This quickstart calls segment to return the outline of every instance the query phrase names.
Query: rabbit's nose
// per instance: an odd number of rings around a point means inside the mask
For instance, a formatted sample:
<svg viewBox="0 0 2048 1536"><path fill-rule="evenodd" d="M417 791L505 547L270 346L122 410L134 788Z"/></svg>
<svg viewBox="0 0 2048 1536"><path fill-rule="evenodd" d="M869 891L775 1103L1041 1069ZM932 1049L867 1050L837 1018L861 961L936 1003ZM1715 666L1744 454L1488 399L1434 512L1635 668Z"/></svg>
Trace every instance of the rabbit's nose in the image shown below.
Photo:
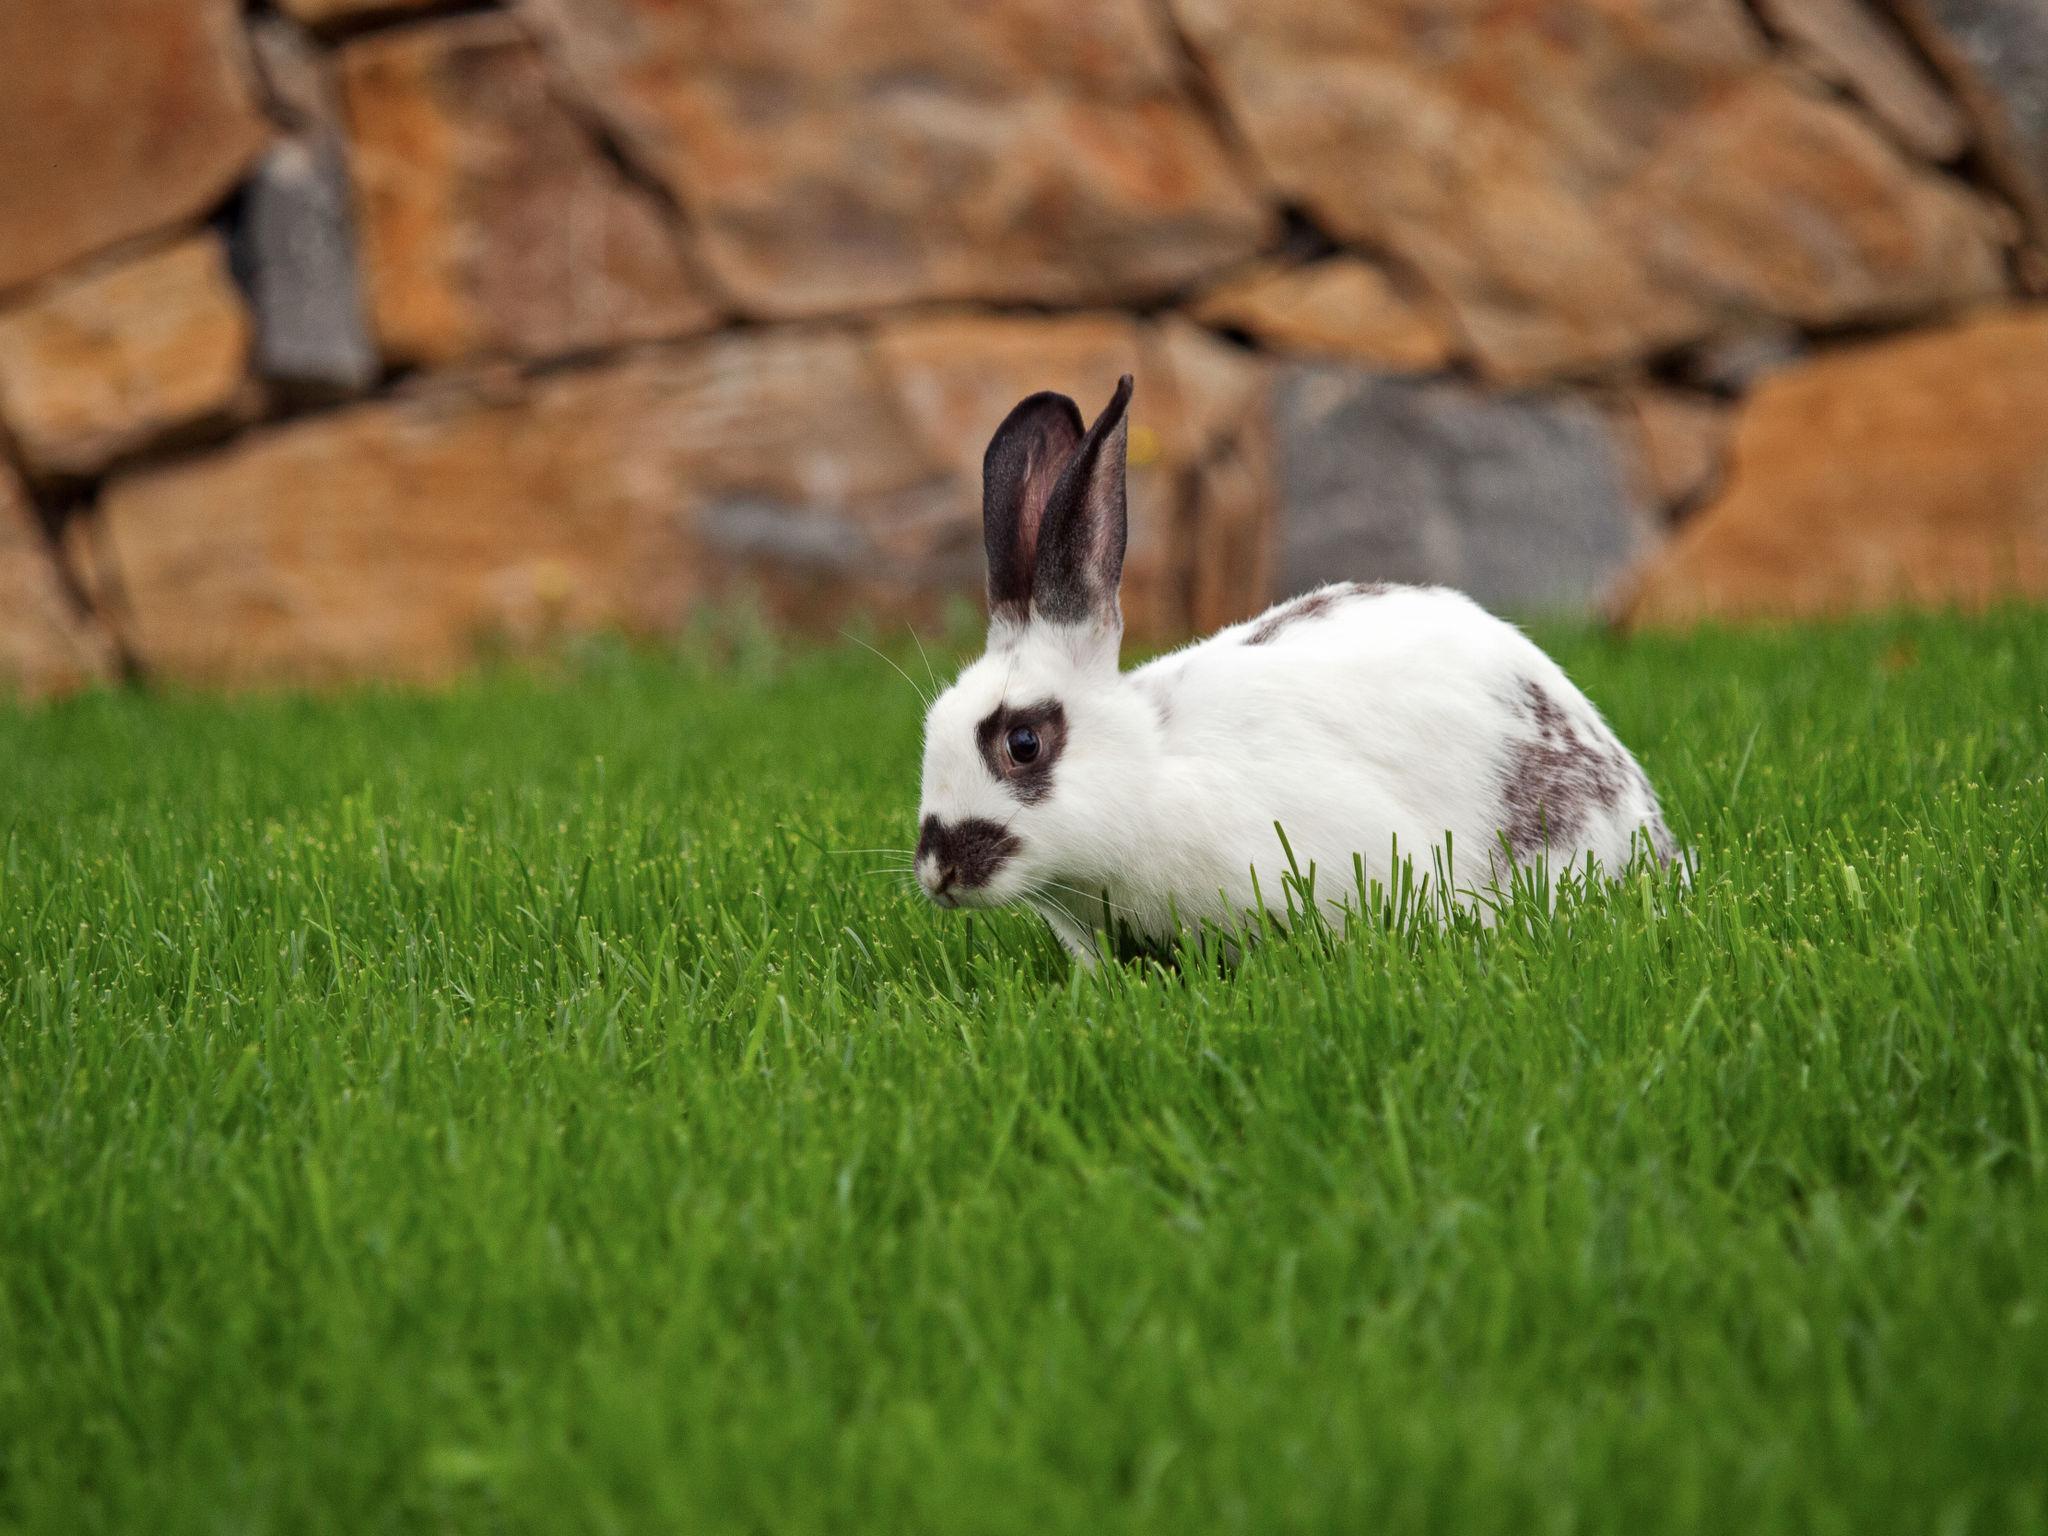
<svg viewBox="0 0 2048 1536"><path fill-rule="evenodd" d="M918 878L928 895L935 901L943 903L958 880L958 869L952 862L940 859L929 859L919 864Z"/></svg>
<svg viewBox="0 0 2048 1536"><path fill-rule="evenodd" d="M943 905L955 905L961 898L953 892L956 885L963 891L981 889L1022 844L1005 826L972 817L949 825L933 814L925 817L916 854L918 878L932 899Z"/></svg>
<svg viewBox="0 0 2048 1536"><path fill-rule="evenodd" d="M949 907L955 902L950 892L961 877L961 870L956 870L952 864L940 864L936 861L918 865L918 885L922 885L925 894L942 907Z"/></svg>

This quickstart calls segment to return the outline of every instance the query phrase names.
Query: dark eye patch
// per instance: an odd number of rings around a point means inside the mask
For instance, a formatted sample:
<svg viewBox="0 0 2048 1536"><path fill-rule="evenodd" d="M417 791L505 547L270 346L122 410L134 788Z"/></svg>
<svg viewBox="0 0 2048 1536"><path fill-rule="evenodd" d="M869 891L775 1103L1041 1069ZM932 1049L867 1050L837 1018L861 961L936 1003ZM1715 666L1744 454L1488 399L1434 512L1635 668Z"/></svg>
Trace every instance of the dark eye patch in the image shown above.
<svg viewBox="0 0 2048 1536"><path fill-rule="evenodd" d="M1052 791L1052 771L1063 750L1067 737L1067 723L1062 705L1053 699L1020 706L1000 705L976 726L976 739L985 765L996 780L1006 785L1019 801L1028 805L1041 803ZM1005 748L1009 735L1021 727L1036 735L1039 747L1036 757L1029 763L1017 762Z"/></svg>

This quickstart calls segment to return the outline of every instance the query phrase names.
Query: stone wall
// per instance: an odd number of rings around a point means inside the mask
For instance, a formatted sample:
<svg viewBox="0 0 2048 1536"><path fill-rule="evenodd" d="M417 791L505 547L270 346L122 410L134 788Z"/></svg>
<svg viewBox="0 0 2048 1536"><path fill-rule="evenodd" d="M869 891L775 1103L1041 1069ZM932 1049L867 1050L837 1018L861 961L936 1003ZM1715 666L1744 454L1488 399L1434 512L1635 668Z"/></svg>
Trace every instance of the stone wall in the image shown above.
<svg viewBox="0 0 2048 1536"><path fill-rule="evenodd" d="M941 0L502 0L73 0L0 6L0 685L44 693L124 672L230 683L445 674L478 652L587 630L670 631L699 603L747 599L818 628L864 613L918 618L979 581L977 464L988 432L1016 397L1053 386L1098 409L1119 372L1135 371L1130 620L1155 638L1225 622L1284 592L1336 577L1446 580L1511 610L1609 608L1649 623L2048 592L2048 11L2035 0Z"/></svg>

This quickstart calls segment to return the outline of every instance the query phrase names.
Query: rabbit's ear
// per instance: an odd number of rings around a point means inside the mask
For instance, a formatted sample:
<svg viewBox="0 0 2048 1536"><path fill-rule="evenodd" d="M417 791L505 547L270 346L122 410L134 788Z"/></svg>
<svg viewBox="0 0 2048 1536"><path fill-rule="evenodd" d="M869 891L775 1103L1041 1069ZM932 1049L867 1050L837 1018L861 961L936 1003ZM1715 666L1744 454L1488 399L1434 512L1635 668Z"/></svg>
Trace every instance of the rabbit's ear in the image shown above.
<svg viewBox="0 0 2048 1536"><path fill-rule="evenodd" d="M1057 623L1088 624L1121 631L1118 591L1127 541L1126 485L1127 409L1134 385L1131 375L1122 376L1112 398L1075 450L1053 489L1046 512L1031 589L1031 605L1036 617Z"/></svg>
<svg viewBox="0 0 2048 1536"><path fill-rule="evenodd" d="M1043 392L1027 397L1006 417L993 436L984 456L984 538L988 568L988 601L991 627L1005 623L1022 627L1027 621L1046 510L1056 484L1083 437L1083 420L1074 402L1062 394Z"/></svg>

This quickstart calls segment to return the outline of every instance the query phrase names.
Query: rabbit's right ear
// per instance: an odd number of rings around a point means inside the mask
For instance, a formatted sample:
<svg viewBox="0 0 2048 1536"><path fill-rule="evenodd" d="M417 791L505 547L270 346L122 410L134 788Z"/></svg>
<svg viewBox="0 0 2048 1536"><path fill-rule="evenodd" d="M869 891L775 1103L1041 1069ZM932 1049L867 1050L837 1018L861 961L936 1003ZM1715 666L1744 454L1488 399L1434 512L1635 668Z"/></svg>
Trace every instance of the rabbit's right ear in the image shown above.
<svg viewBox="0 0 2048 1536"><path fill-rule="evenodd" d="M1044 515L1053 489L1081 441L1085 430L1082 416L1072 399L1058 393L1043 392L1030 396L1013 409L993 435L984 458L984 538L988 568L988 601L991 630L1004 624L1020 629L1027 623Z"/></svg>

